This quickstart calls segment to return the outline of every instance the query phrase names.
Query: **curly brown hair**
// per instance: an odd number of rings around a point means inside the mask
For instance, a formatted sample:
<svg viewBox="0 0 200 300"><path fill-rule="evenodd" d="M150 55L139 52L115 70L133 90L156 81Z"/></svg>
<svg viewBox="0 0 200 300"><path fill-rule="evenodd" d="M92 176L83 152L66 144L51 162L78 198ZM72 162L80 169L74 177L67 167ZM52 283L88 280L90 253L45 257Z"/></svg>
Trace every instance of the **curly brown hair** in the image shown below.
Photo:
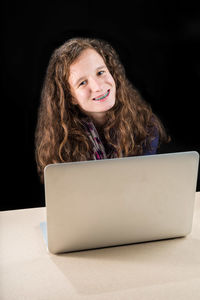
<svg viewBox="0 0 200 300"><path fill-rule="evenodd" d="M106 112L106 121L103 129L106 142L113 147L116 152L118 157L127 156L142 155L144 147L148 147L155 136L155 131L159 136L159 142L166 141L168 138L165 130L160 120L152 111L150 105L146 103L139 93L127 79L124 68L116 52L110 44L103 40L88 38L74 38L69 40L55 50L50 59L45 78L41 95L41 101L38 114L38 120L35 134L36 158L38 172L42 182L43 180L43 171L45 166L49 164L56 163L88 160L92 159L91 152L91 143L85 130L82 121L83 114L77 105L73 105L72 100L72 96L68 82L70 65L77 59L84 50L89 48L97 51L102 57L116 84L116 102L112 109Z"/></svg>

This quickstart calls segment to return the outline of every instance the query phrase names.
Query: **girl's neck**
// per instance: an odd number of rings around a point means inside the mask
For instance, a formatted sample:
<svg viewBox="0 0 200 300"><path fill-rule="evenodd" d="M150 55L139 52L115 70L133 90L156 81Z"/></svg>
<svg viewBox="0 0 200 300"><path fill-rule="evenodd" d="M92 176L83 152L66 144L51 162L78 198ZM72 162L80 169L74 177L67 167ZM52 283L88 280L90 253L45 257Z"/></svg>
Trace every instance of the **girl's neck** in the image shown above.
<svg viewBox="0 0 200 300"><path fill-rule="evenodd" d="M104 114L96 114L95 116L91 116L92 119L94 123L97 128L102 128L105 123L106 119L106 115Z"/></svg>

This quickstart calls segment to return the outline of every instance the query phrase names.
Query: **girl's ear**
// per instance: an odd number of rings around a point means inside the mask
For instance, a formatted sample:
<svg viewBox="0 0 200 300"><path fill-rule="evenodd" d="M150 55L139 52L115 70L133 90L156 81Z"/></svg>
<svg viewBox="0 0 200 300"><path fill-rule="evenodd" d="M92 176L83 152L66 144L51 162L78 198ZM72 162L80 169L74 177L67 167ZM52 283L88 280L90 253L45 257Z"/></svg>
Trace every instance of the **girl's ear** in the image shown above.
<svg viewBox="0 0 200 300"><path fill-rule="evenodd" d="M72 96L71 101L71 102L73 105L77 105L78 104L76 99Z"/></svg>

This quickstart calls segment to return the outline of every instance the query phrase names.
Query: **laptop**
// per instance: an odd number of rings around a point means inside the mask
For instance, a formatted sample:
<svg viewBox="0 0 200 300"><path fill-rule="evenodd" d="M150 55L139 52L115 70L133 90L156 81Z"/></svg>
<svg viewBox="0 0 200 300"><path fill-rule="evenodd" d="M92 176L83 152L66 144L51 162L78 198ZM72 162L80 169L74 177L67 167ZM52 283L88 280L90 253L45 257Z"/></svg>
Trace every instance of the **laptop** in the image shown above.
<svg viewBox="0 0 200 300"><path fill-rule="evenodd" d="M131 157L79 162L53 164L46 166L44 171L45 185L45 193L47 224L47 236L48 250L54 254L136 243L166 239L187 236L192 230L193 213L198 171L199 155L196 151L184 152Z"/></svg>

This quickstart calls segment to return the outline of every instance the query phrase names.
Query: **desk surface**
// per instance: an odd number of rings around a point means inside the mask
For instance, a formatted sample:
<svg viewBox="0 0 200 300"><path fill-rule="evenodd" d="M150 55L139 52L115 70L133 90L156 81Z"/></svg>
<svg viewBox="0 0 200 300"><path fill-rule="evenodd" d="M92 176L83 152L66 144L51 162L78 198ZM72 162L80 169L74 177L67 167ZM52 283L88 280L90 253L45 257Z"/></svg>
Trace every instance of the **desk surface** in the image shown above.
<svg viewBox="0 0 200 300"><path fill-rule="evenodd" d="M189 300L200 299L200 193L196 193L194 220L192 233L185 238L180 238L169 240L92 250L60 255L53 255L47 252L40 227L40 222L46 221L45 208L38 208L0 212L0 235L1 239L0 250L0 298L4 300L21 299L33 300L88 299L118 299L133 300L154 299L158 300L167 299L191 299Z"/></svg>

